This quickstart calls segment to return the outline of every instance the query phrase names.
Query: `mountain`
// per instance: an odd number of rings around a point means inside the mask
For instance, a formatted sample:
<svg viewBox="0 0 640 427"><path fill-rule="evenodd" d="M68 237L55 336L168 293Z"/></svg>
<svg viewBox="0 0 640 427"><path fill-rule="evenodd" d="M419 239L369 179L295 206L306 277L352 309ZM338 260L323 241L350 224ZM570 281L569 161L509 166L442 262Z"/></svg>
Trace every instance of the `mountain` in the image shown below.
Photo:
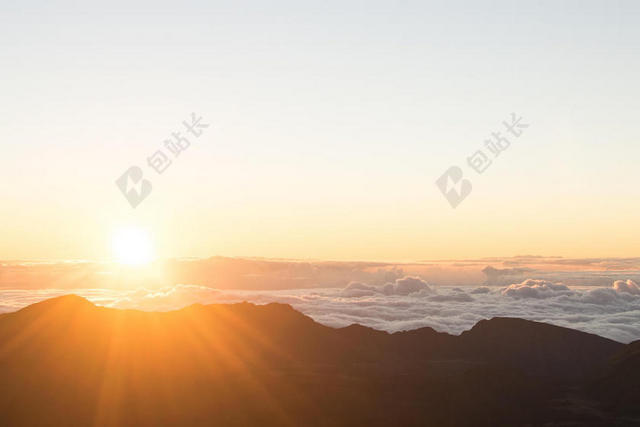
<svg viewBox="0 0 640 427"><path fill-rule="evenodd" d="M479 359L519 368L532 375L548 377L553 379L566 378L578 379L588 377L604 366L610 356L621 349L620 343L591 334L570 329L516 318L495 318L478 322L471 330L463 332L459 338L464 354L468 357L474 356Z"/></svg>
<svg viewBox="0 0 640 427"><path fill-rule="evenodd" d="M147 312L99 307L80 297L71 295L44 301L0 317L0 415L3 425L207 425L252 426L431 425L436 426L563 425L626 425L634 414L633 408L611 406L605 394L593 394L593 383L614 388L626 378L638 378L640 371L637 344L626 346L608 339L569 329L520 319L498 318L482 321L458 337L425 328L391 334L358 325L337 329L326 327L284 304L255 305L247 303L220 305L195 305L173 312Z"/></svg>
<svg viewBox="0 0 640 427"><path fill-rule="evenodd" d="M592 385L591 390L598 400L602 401L607 409L614 412L634 415L638 415L640 406L640 341L635 341L626 346L613 357L611 359L605 371Z"/></svg>

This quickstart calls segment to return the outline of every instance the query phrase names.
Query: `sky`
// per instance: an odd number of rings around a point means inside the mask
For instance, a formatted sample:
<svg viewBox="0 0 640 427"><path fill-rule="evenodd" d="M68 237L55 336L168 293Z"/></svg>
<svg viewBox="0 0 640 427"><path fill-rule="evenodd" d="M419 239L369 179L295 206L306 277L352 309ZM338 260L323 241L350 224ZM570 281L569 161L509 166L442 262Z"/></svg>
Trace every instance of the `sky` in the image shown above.
<svg viewBox="0 0 640 427"><path fill-rule="evenodd" d="M469 2L324 2L313 5L296 2L112 2L106 3L4 1L0 7L0 121L2 136L0 163L0 259L110 259L112 236L125 226L148 230L158 257L204 257L213 255L346 260L411 260L524 255L579 257L626 257L637 256L639 196L640 127L636 126L640 106L639 3L607 1ZM194 112L210 126L159 175L146 162ZM530 126L479 175L466 162L514 112ZM434 182L452 165L458 165L473 185L471 193L453 210ZM154 189L133 209L114 182L131 166L139 166Z"/></svg>

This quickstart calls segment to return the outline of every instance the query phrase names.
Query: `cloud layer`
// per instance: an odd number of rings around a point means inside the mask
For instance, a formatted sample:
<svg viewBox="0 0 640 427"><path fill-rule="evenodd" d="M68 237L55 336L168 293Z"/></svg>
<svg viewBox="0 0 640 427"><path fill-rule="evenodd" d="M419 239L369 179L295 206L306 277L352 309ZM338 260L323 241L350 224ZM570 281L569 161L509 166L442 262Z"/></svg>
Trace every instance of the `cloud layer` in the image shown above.
<svg viewBox="0 0 640 427"><path fill-rule="evenodd" d="M353 282L379 287L407 276L418 277L434 286L475 286L479 284L504 287L522 282L531 277L553 283L561 282L569 286L593 286L608 287L615 281L632 280L640 284L640 258L571 259L552 257L522 257L419 261L404 263L372 262L350 262L311 260L292 260L221 257L159 260L148 268L128 269L113 263L84 261L40 262L0 261L0 289L37 289L48 288L65 289L98 288L102 289L119 288L133 289L142 286L156 289L180 283L189 283L220 289L269 290L330 287L343 288Z"/></svg>
<svg viewBox="0 0 640 427"><path fill-rule="evenodd" d="M150 310L167 310L178 309L194 303L208 304L247 301L257 303L279 302L288 304L326 325L337 327L357 323L388 331L406 330L429 326L437 330L457 334L472 327L479 320L496 316L519 317L573 328L611 338L623 342L629 342L640 338L640 287L633 280L615 281L610 287L572 287L543 280L528 279L505 287L435 287L416 277L403 277L383 285L353 282L343 288L254 291L222 290L193 285L178 285L155 290L141 289L130 291L99 289L77 289L73 292L85 297L97 304L111 307ZM29 304L69 292L68 290L0 290L0 312L14 311Z"/></svg>

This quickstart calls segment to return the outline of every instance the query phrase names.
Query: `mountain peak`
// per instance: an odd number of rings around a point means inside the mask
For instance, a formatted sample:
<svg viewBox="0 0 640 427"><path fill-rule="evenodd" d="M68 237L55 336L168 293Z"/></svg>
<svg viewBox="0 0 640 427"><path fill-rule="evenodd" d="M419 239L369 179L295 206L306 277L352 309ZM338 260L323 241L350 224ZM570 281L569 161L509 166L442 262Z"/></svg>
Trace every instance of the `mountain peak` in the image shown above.
<svg viewBox="0 0 640 427"><path fill-rule="evenodd" d="M68 294L42 301L26 307L19 311L30 310L36 310L52 308L62 308L69 309L83 307L95 307L94 304L85 298L74 294Z"/></svg>

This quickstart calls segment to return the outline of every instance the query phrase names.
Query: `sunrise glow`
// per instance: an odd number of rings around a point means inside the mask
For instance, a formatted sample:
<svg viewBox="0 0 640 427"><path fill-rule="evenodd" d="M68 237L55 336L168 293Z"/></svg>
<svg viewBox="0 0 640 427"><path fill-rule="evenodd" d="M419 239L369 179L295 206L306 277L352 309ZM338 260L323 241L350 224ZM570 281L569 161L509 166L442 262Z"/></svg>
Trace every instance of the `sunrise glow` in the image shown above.
<svg viewBox="0 0 640 427"><path fill-rule="evenodd" d="M152 261L154 252L151 238L149 233L144 229L133 227L118 229L113 235L112 240L112 246L113 258L118 262L122 264L139 266L147 264Z"/></svg>

